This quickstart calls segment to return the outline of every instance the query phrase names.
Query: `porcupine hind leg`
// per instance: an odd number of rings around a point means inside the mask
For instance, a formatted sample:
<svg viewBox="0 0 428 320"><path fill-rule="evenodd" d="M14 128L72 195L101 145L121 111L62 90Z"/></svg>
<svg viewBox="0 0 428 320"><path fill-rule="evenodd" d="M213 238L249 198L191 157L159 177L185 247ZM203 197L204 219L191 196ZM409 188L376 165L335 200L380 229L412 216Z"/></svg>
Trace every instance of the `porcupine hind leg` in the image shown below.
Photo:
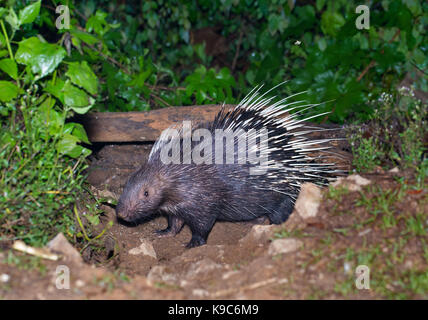
<svg viewBox="0 0 428 320"><path fill-rule="evenodd" d="M207 238L214 224L216 219L212 216L208 216L204 217L198 217L198 219L190 219L190 221L186 221L186 223L189 227L192 233L192 237L190 241L186 246L186 248L191 248L200 246L206 244Z"/></svg>
<svg viewBox="0 0 428 320"><path fill-rule="evenodd" d="M164 229L155 231L155 232L159 237L163 237L174 236L180 232L183 227L184 223L184 220L176 216L172 215L168 215L168 227Z"/></svg>
<svg viewBox="0 0 428 320"><path fill-rule="evenodd" d="M294 204L291 199L287 197L286 199L282 201L278 207L272 209L271 211L272 212L267 215L269 219L272 224L280 224L286 221L292 212L294 207Z"/></svg>

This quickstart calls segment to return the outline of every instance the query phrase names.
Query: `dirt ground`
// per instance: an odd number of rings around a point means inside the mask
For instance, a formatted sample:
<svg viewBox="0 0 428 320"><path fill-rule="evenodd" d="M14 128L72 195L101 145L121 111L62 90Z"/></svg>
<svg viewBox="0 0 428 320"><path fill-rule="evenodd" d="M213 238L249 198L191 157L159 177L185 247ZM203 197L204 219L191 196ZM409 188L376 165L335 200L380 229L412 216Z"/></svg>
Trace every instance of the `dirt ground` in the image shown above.
<svg viewBox="0 0 428 320"><path fill-rule="evenodd" d="M6 247L0 248L0 298L5 299L384 299L404 298L413 299L428 299L428 193L426 189L413 189L414 179L410 172L385 172L380 169L370 175L363 175L370 183L364 186L356 184L323 190L318 212L315 217L304 217L295 210L288 221L278 226L243 223L216 223L209 236L207 245L187 250L184 246L190 239L190 232L186 226L176 237L160 238L153 231L166 227L166 219L160 216L139 225L125 225L117 222L113 206L102 205L100 232L112 220L112 225L96 245L81 244L77 249L82 252L83 260L63 258L56 262L23 254ZM118 197L129 174L144 162L152 145L101 145L89 168L88 181L94 194ZM368 266L370 273L370 288L357 289L356 267L360 265ZM70 276L69 290L58 288L58 266L67 266ZM82 213L85 207L82 202L78 207Z"/></svg>

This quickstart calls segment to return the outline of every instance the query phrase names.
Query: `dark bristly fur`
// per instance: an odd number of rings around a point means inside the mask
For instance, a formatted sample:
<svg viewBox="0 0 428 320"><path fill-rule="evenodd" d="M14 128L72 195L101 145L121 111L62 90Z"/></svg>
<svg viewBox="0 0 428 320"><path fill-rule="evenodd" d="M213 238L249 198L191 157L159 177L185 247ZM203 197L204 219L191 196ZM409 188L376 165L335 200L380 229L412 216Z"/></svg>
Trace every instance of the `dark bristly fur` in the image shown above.
<svg viewBox="0 0 428 320"><path fill-rule="evenodd" d="M179 144L180 153L183 151L183 135L173 141L162 135L154 145L147 163L130 177L123 191L116 209L118 217L126 221L132 221L159 212L168 215L168 228L157 232L161 235L175 235L181 230L184 224L188 225L192 233L192 237L187 247L193 247L205 244L208 236L216 220L233 221L247 221L266 216L271 223L278 224L285 222L292 211L302 182L326 183L338 171L334 163L323 163L320 156L314 158L311 154L314 150L318 152L327 148L318 146L330 140L311 141L304 137L305 130L295 130L303 127L302 121L284 112L299 108L306 108L314 106L296 102L285 104L286 98L276 103L271 103L273 98L264 98L255 88L233 111L221 110L213 122L192 127L192 131L202 128L208 129L212 134L213 142L211 155L213 164L165 164L160 160L161 149L168 143ZM216 129L231 130L242 130L246 132L250 129L260 130L262 127L268 130L268 148L263 151L269 158L269 166L265 173L257 175L250 174L249 170L258 165L247 162L239 165L237 154L232 164L214 164L214 138ZM236 153L238 147L236 138L234 148ZM197 143L192 141L192 151Z"/></svg>

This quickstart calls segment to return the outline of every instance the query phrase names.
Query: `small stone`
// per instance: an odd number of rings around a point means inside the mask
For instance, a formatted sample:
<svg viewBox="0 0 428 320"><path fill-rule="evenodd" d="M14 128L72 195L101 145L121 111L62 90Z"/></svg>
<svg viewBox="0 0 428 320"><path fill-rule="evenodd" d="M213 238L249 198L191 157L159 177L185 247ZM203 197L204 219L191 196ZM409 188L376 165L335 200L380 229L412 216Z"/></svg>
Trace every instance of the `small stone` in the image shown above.
<svg viewBox="0 0 428 320"><path fill-rule="evenodd" d="M5 283L9 282L10 278L11 277L7 274L4 273L0 275L0 281L4 283Z"/></svg>
<svg viewBox="0 0 428 320"><path fill-rule="evenodd" d="M331 185L334 187L342 186L350 191L359 191L363 188L360 187L363 186L370 184L372 182L369 180L364 178L357 174L353 174L345 178L340 177Z"/></svg>
<svg viewBox="0 0 428 320"><path fill-rule="evenodd" d="M296 210L303 219L313 218L317 215L320 202L322 198L321 189L314 184L310 183L305 183L301 186L301 190L295 205Z"/></svg>
<svg viewBox="0 0 428 320"><path fill-rule="evenodd" d="M196 262L191 265L188 270L187 275L188 277L192 277L199 274L204 274L216 269L221 268L221 265L216 263L210 259L208 258L203 258L205 259Z"/></svg>
<svg viewBox="0 0 428 320"><path fill-rule="evenodd" d="M85 282L84 281L79 279L79 281L78 279L75 283L76 287L81 288L85 286Z"/></svg>
<svg viewBox="0 0 428 320"><path fill-rule="evenodd" d="M174 274L166 272L166 267L162 265L155 265L150 271L147 276L147 278L151 283L156 282L175 283L177 280L177 276Z"/></svg>
<svg viewBox="0 0 428 320"><path fill-rule="evenodd" d="M138 247L132 248L128 253L132 255L141 255L139 254L150 256L155 259L157 259L157 256L152 244L148 241L143 239L141 239L142 244Z"/></svg>
<svg viewBox="0 0 428 320"><path fill-rule="evenodd" d="M223 274L222 277L223 280L227 280L228 279L234 275L238 274L240 272L236 270L231 270L233 271L229 271Z"/></svg>
<svg viewBox="0 0 428 320"><path fill-rule="evenodd" d="M204 298L209 296L210 295L208 291L203 289L193 289L192 292L193 295L197 297Z"/></svg>
<svg viewBox="0 0 428 320"><path fill-rule="evenodd" d="M292 238L287 238L285 239L279 239L272 241L272 242L269 247L268 252L269 255L274 255L293 252L297 250L302 246L303 246L303 242L299 240Z"/></svg>
<svg viewBox="0 0 428 320"><path fill-rule="evenodd" d="M371 181L362 177L361 176L357 174L352 174L354 175L350 175L347 179L349 180L353 180L357 185L361 186L365 186L371 183Z"/></svg>
<svg viewBox="0 0 428 320"><path fill-rule="evenodd" d="M77 264L83 263L83 260L80 254L68 241L62 233L59 233L58 235L54 237L51 241L48 242L47 246L50 250L55 251L60 253L64 256L65 260L75 263L79 263Z"/></svg>
<svg viewBox="0 0 428 320"><path fill-rule="evenodd" d="M247 234L246 236L239 240L239 242L244 243L251 241L261 242L269 240L272 236L275 231L275 225L254 225L251 229Z"/></svg>
<svg viewBox="0 0 428 320"><path fill-rule="evenodd" d="M391 169L388 171L391 173L399 173L399 171L398 167L395 167Z"/></svg>

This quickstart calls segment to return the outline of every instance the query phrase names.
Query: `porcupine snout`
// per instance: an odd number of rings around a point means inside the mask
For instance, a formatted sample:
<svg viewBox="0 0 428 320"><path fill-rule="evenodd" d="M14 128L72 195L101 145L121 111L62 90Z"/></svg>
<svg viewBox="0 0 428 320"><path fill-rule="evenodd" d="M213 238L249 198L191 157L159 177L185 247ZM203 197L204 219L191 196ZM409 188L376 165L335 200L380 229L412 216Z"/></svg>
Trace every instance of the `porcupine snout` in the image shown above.
<svg viewBox="0 0 428 320"><path fill-rule="evenodd" d="M129 221L132 220L132 213L134 210L134 206L133 202L128 199L123 199L123 195L119 200L116 206L116 217L125 221Z"/></svg>

